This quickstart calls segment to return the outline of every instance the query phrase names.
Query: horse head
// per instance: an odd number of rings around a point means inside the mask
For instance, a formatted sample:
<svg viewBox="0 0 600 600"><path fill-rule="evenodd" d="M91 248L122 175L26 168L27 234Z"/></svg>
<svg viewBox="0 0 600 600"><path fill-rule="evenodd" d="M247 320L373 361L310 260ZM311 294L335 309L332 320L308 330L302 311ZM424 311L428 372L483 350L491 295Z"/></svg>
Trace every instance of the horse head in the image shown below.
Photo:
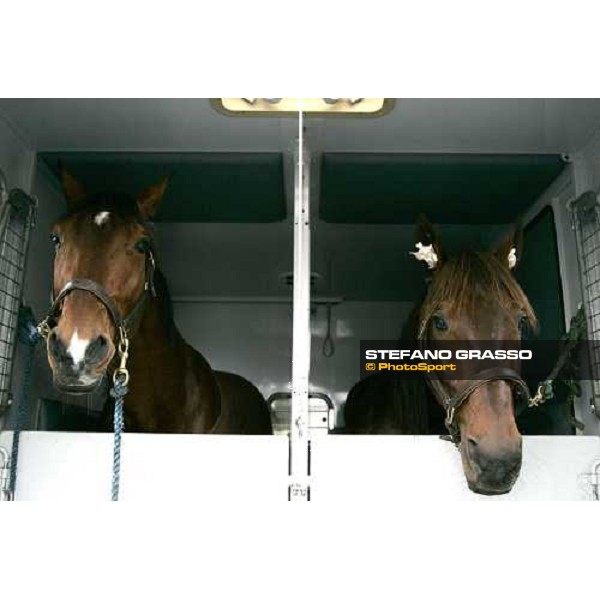
<svg viewBox="0 0 600 600"><path fill-rule="evenodd" d="M484 252L466 251L451 255L445 253L436 230L424 216L419 223L415 258L426 263L431 275L426 296L419 313L419 338L429 340L460 341L470 344L480 341L519 341L525 326L536 327L536 319L530 303L512 273L522 253L522 236L519 228L512 229L495 250ZM460 440L459 446L465 475L471 490L482 494L503 494L511 490L520 472L522 457L522 438L516 424L514 407L515 381L508 378L483 379L479 381L475 372L471 381L443 380L431 386L437 401L444 405L444 399L455 398L463 391L471 389L453 415L456 438Z"/></svg>
<svg viewBox="0 0 600 600"><path fill-rule="evenodd" d="M116 320L121 317L128 328L131 324L130 320L142 305L149 286L149 270L154 268L153 244L151 233L146 223L154 214L167 187L167 179L146 189L136 198L114 194L88 195L82 185L61 167L60 176L68 207L66 215L55 223L51 231L51 239L55 249L52 294L56 300L53 312L48 318L47 354L55 385L59 390L71 393L87 393L96 388L106 373L116 352L119 332Z"/></svg>

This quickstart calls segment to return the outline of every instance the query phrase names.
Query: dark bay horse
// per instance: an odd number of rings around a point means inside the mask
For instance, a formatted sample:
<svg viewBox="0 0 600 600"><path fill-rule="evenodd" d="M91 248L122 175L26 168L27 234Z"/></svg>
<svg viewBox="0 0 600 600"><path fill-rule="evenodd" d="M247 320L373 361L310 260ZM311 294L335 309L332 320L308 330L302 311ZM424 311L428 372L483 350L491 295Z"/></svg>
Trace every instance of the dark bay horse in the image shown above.
<svg viewBox="0 0 600 600"><path fill-rule="evenodd" d="M56 249L54 265L53 295L57 297L67 283L84 282L83 289L77 286L58 300L58 312L48 326L47 351L55 388L65 393L88 393L98 389L102 380L111 377L118 364L118 333L110 306L125 319L129 346L129 391L124 404L126 430L141 432L260 434L272 434L269 411L261 393L248 380L230 373L213 371L203 356L185 342L174 322L171 303L165 279L155 265L155 248L149 220L155 213L167 187L167 179L144 190L137 199L113 194L88 195L78 181L61 168L61 178L68 204L68 213L54 225L51 236Z"/></svg>
<svg viewBox="0 0 600 600"><path fill-rule="evenodd" d="M522 391L525 385L516 371L506 371L492 376L460 381L455 380L433 381L425 377L420 381L410 381L387 375L373 375L356 384L349 393L344 411L348 433L377 433L410 434L439 433L444 424L444 409L449 399L461 400L445 422L459 447L466 480L471 490L482 494L502 494L510 491L519 475L522 457L522 440L515 421L514 401L517 390ZM510 232L496 250L488 252L465 251L451 256L445 256L436 231L426 218L421 218L418 229L417 251L412 253L417 260L425 262L430 270L431 276L424 300L413 314L412 338L421 340L465 341L494 340L519 341L524 327L536 328L536 317L528 300L511 272L521 255L522 237L519 229Z"/></svg>

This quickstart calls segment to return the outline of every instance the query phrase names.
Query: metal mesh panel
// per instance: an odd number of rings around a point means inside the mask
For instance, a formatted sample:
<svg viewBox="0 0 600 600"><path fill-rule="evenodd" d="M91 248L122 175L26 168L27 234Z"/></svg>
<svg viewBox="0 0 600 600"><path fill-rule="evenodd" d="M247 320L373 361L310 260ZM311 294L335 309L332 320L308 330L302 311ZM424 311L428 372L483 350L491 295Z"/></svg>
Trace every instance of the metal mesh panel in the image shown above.
<svg viewBox="0 0 600 600"><path fill-rule="evenodd" d="M591 192L587 192L578 198L572 205L574 230L576 234L578 255L582 285L582 292L585 310L587 317L588 337L590 341L590 358L593 380L594 407L596 414L600 417L600 206L597 195Z"/></svg>
<svg viewBox="0 0 600 600"><path fill-rule="evenodd" d="M22 290L29 234L33 222L35 209L35 201L20 190L13 190L10 194L7 201L1 208L0 225L0 412L10 405L10 395L11 377L17 329L18 316Z"/></svg>

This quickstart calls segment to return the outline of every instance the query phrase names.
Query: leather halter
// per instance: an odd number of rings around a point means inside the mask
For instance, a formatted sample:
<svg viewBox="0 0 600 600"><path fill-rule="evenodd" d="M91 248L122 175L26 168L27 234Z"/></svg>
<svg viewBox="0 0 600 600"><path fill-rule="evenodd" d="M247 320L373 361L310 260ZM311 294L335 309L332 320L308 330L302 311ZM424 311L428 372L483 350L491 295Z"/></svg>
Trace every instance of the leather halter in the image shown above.
<svg viewBox="0 0 600 600"><path fill-rule="evenodd" d="M126 317L122 316L110 294L99 284L91 279L77 278L68 281L55 297L51 296L51 305L46 316L38 326L38 330L43 337L47 337L52 329L52 324L57 320L61 313L63 300L67 295L76 290L84 291L92 294L104 306L113 322L119 336L119 353L127 352L128 344L128 336L131 332L132 324L140 313L149 295L156 296L156 292L154 284L154 276L156 267L153 253L151 248L147 248L144 252L145 256L145 277L144 290L133 308Z"/></svg>
<svg viewBox="0 0 600 600"><path fill-rule="evenodd" d="M527 385L516 370L505 367L495 367L478 371L473 375L473 379L454 395L449 395L439 378L433 372L425 374L426 380L435 397L442 405L446 412L445 425L448 430L451 440L457 447L460 443L460 429L455 421L455 413L469 398L471 394L479 388L493 381L503 381L512 383L516 391L522 394L526 399L530 399L530 393ZM426 327L424 325L418 338L422 350L427 348L427 339L425 335Z"/></svg>

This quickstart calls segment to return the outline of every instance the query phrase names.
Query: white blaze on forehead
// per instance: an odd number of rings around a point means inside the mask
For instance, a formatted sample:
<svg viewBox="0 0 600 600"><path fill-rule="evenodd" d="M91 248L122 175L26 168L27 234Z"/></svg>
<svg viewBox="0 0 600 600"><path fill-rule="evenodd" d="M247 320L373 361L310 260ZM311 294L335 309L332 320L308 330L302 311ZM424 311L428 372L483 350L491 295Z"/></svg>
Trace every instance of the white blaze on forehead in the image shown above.
<svg viewBox="0 0 600 600"><path fill-rule="evenodd" d="M94 218L94 221L99 227L108 222L110 216L110 212L106 211L102 211L102 212L97 213Z"/></svg>
<svg viewBox="0 0 600 600"><path fill-rule="evenodd" d="M436 267L438 262L438 257L434 249L432 244L425 246L419 241L416 245L417 251L413 252L410 252L417 260L426 262L429 269L432 269Z"/></svg>
<svg viewBox="0 0 600 600"><path fill-rule="evenodd" d="M78 336L77 330L76 328L73 334L69 345L67 349L67 353L71 356L74 364L77 365L82 361L85 355L86 350L89 344L89 340L83 339Z"/></svg>
<svg viewBox="0 0 600 600"><path fill-rule="evenodd" d="M514 246L510 251L508 257L508 263L509 269L513 269L516 265L517 259L516 253L516 249Z"/></svg>

